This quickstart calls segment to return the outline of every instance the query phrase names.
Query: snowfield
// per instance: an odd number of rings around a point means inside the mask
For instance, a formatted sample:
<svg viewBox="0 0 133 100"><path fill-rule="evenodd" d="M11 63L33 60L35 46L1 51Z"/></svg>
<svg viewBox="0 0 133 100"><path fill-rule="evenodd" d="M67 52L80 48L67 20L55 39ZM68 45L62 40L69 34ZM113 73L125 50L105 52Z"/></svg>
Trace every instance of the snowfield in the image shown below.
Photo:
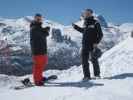
<svg viewBox="0 0 133 100"><path fill-rule="evenodd" d="M91 80L87 82L83 82L81 81L83 76L81 66L74 66L67 70L62 71L56 70L50 70L44 73L47 76L54 74L58 75L58 80L52 81L48 83L43 87L37 87L37 86L25 89L19 90L14 90L13 87L21 85L20 80L26 77L30 77L32 80L32 76L28 75L23 77L16 77L12 76L0 75L0 96L1 100L133 100L133 94L132 96L133 90L133 47L132 42L133 44L133 38L130 38L130 37L125 40L106 52L104 54L100 60L101 68L101 73L103 78L98 80Z"/></svg>
<svg viewBox="0 0 133 100"><path fill-rule="evenodd" d="M119 28L121 31L125 32L129 32L133 31L133 23L126 23L122 24Z"/></svg>

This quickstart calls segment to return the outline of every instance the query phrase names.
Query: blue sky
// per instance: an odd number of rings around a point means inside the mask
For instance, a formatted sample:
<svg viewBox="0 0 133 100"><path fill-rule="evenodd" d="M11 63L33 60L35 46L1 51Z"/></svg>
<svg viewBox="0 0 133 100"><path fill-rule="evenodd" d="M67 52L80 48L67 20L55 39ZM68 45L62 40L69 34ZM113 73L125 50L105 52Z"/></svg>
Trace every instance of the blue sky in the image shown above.
<svg viewBox="0 0 133 100"><path fill-rule="evenodd" d="M11 18L15 18L30 15L28 16L33 15L38 12L43 14L46 17L51 20L57 21L63 24L65 24L67 25L72 23L73 22L78 20L80 16L82 11L86 8L92 8L97 14L101 14L109 21L117 23L129 22L133 22L133 0L0 0L0 16L2 17Z"/></svg>

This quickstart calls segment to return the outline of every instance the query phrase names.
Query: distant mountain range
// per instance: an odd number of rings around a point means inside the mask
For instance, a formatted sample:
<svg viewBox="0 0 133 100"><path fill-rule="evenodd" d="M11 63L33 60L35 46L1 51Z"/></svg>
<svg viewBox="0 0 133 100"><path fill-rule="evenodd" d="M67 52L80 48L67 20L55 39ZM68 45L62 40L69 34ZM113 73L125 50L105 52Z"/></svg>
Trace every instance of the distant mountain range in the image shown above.
<svg viewBox="0 0 133 100"><path fill-rule="evenodd" d="M33 19L30 15L26 17L17 19L10 19L0 18L0 74L17 75L23 75L31 73L32 66L31 53L30 47L29 28L30 21ZM70 66L79 65L81 64L80 59L80 52L81 44L82 34L81 34L73 29L71 25L69 26L65 26L56 22L48 20L45 20L43 26L50 26L51 28L50 36L48 38L48 48L49 60L48 69L61 69L59 70L71 68L70 67ZM111 23L108 23L105 18L101 15L97 16L96 17L96 18L100 23L102 27L104 33L104 37L100 45L99 46L103 51L104 52L110 49L119 43L127 38L133 30L133 23L125 23L121 25L115 25ZM75 23L82 27L83 21L81 20Z"/></svg>

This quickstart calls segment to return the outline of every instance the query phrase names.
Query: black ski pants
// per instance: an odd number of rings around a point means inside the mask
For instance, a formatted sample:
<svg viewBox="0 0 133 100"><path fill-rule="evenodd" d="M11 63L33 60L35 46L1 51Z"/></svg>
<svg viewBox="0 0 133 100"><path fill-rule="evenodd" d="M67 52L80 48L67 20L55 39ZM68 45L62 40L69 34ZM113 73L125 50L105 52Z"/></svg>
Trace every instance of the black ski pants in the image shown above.
<svg viewBox="0 0 133 100"><path fill-rule="evenodd" d="M82 57L82 65L83 69L84 77L89 77L90 79L90 74L89 61L91 61L93 65L94 73L95 76L100 76L100 68L98 58L93 56L93 49L94 51L93 45L91 45L87 47L83 47L82 50L81 59Z"/></svg>

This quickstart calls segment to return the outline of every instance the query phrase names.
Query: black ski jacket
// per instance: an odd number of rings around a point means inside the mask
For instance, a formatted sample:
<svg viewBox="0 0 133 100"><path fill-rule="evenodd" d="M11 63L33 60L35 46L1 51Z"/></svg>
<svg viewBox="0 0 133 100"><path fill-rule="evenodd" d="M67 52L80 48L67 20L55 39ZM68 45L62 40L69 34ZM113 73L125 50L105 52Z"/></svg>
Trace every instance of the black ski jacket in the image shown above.
<svg viewBox="0 0 133 100"><path fill-rule="evenodd" d="M42 25L42 23L37 23L39 22L32 21L30 25L30 41L32 53L34 55L42 55L47 54L47 42L46 38L49 34L50 27L43 28Z"/></svg>
<svg viewBox="0 0 133 100"><path fill-rule="evenodd" d="M74 28L75 29L80 32L83 33L83 39L82 40L83 48L86 47L84 48L91 46L96 43L97 44L100 42L103 36L103 33L100 25L98 21L93 18L95 17L88 17L90 18L86 18L84 22L84 27L82 28L74 24L73 26Z"/></svg>

